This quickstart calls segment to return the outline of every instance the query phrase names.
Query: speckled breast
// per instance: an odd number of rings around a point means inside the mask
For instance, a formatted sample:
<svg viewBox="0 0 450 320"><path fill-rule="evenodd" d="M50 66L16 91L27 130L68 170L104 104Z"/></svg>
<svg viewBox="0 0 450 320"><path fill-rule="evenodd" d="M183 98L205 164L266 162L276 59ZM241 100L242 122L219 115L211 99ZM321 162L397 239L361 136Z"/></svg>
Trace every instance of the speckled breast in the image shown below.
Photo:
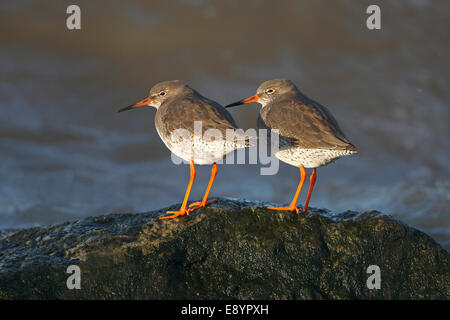
<svg viewBox="0 0 450 320"><path fill-rule="evenodd" d="M276 157L282 161L294 166L298 166L302 165L306 168L315 168L326 165L344 156L348 156L356 152L352 151L344 150L316 149L306 149L295 147L284 147L280 146L279 152L276 152Z"/></svg>

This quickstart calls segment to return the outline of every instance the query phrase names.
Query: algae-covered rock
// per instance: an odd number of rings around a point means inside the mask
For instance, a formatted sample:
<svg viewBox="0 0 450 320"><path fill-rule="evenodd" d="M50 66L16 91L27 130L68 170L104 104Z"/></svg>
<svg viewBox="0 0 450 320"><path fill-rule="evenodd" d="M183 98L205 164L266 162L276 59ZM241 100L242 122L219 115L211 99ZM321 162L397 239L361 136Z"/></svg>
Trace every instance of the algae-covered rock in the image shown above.
<svg viewBox="0 0 450 320"><path fill-rule="evenodd" d="M210 208L199 210L190 216L169 220L157 220L166 210L137 214L111 214L53 226L24 229L0 238L0 298L7 299L272 299L445 299L450 298L450 256L443 248L427 235L392 218L376 212L332 214L322 209L299 214L271 211L249 201L220 199ZM81 289L68 289L66 282L72 274L66 272L69 265L79 265L81 273ZM376 274L366 271L371 264L379 267L380 289L368 289L367 280L371 283Z"/></svg>

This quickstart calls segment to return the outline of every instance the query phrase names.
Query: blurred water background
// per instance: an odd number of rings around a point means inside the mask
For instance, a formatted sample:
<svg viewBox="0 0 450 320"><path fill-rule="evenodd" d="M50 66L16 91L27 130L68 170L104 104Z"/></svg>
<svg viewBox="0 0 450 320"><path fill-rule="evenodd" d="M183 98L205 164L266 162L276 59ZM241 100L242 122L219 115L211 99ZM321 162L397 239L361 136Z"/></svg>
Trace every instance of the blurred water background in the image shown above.
<svg viewBox="0 0 450 320"><path fill-rule="evenodd" d="M188 166L173 164L154 127L154 109L116 114L118 109L146 97L150 87L161 80L183 79L206 96L224 104L252 95L261 82L278 77L291 78L304 93L328 107L338 120L345 133L359 149L358 155L345 158L318 170L318 180L311 202L311 207L325 207L336 212L348 210L380 210L430 234L448 250L450 246L449 120L450 80L449 1L440 0L381 1L382 30L372 32L366 28L366 8L372 1L208 1L204 0L164 1L80 1L82 30L69 32L66 27L66 8L72 1L2 1L0 9L0 228L15 228L56 223L109 212L139 212L157 209L182 201L189 175ZM282 163L276 176L260 176L258 165L221 166L211 195L289 203L299 180L298 169ZM259 106L253 104L231 110L239 126L245 129L255 127ZM210 166L201 166L190 199L195 200L202 197L210 172Z"/></svg>

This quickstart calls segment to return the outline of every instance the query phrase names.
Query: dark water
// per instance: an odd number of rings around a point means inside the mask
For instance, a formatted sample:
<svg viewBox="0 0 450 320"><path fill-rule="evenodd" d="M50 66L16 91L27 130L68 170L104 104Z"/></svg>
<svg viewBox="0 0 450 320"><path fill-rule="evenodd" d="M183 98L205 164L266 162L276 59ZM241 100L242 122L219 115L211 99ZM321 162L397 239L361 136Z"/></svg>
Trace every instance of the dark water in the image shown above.
<svg viewBox="0 0 450 320"><path fill-rule="evenodd" d="M318 179L311 203L312 207L325 207L334 211L375 209L391 214L431 235L449 250L450 244L449 120L450 84L450 43L448 39L449 1L422 0L386 1L382 2L382 30L370 31L365 27L367 1L191 1L144 1L131 4L124 1L76 1L82 12L82 31L68 31L65 24L68 1L13 1L0 3L0 227L5 228L48 224L107 212L146 211L182 201L188 177L188 167L171 164L170 154L158 137L153 123L154 111L149 109L117 114L118 109L145 97L150 87L157 82L172 79L184 80L205 95L224 104L252 95L261 81L277 77L290 78L309 96L325 105L333 112L347 136L361 152L318 170ZM285 203L290 202L298 182L298 169L281 163L277 176L259 176L259 165L221 166L212 195L239 197ZM259 106L250 105L231 110L237 122L243 128L255 127ZM199 199L203 194L211 167L199 167L191 199Z"/></svg>

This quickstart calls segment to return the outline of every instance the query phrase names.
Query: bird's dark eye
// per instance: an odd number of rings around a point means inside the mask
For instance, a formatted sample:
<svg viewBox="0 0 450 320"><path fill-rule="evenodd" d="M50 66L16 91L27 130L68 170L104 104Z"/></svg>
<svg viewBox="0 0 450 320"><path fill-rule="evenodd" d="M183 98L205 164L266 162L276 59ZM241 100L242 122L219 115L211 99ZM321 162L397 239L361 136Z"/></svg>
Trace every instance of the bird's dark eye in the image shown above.
<svg viewBox="0 0 450 320"><path fill-rule="evenodd" d="M163 96L167 93L165 91L161 91L159 94L161 96Z"/></svg>
<svg viewBox="0 0 450 320"><path fill-rule="evenodd" d="M269 89L265 91L267 92L266 93L270 94L274 93L275 90L273 89Z"/></svg>

